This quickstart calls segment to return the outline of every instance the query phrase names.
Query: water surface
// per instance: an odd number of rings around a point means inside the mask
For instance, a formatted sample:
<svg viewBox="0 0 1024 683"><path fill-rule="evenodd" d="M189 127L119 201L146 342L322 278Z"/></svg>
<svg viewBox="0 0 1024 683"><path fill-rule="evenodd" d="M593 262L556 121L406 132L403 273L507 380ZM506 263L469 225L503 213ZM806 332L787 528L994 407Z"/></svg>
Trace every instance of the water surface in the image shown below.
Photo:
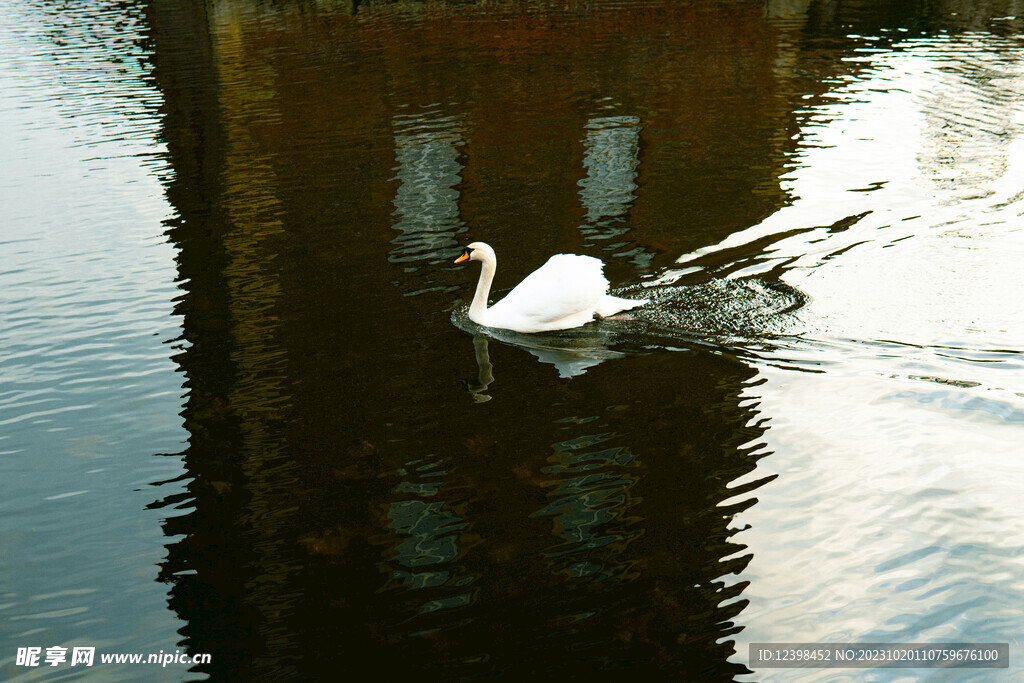
<svg viewBox="0 0 1024 683"><path fill-rule="evenodd" d="M1024 268L1024 105L1024 16L1013 1L883 4L863 2L270 3L218 0L189 11L166 1L65 4L6 2L0 49L3 231L0 235L0 579L0 664L10 680L43 676L14 662L17 647L95 645L99 651L212 653L211 665L55 667L49 675L96 680L311 680L350 670L382 678L550 680L916 680L901 670L800 672L746 667L748 642L1010 642L1012 677L1018 674L1024 587L1020 445L1024 439ZM558 251L598 256L618 292L652 298L652 306L574 331L529 336L478 328L464 317L478 270L451 264L463 243L488 241L498 252L497 296Z"/></svg>

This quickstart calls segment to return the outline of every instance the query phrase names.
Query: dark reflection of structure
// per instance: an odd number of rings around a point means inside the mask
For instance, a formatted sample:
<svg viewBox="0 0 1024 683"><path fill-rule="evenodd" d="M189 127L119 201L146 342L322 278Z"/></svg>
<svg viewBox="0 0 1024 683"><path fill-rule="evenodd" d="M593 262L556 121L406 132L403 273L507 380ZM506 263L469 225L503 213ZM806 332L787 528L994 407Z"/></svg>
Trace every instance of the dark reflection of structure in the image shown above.
<svg viewBox="0 0 1024 683"><path fill-rule="evenodd" d="M285 208L276 190L273 162L244 116L216 118L225 95L213 78L217 65L220 79L232 82L235 111L260 110L260 116L273 116L273 109L264 109L274 73L266 69L246 69L240 59L209 39L203 11L192 14L155 2L149 8L156 75L169 101L163 130L175 174L166 191L179 216L169 223L168 234L179 248L178 268L186 293L176 308L183 316L184 350L178 358L189 394L183 416L190 437L184 460L191 476L187 500L163 500L154 505L169 509L165 532L180 539L171 544L159 579L172 583L170 606L188 621L181 632L191 652L212 646L222 660L202 669L211 673L231 671L242 677L268 659L284 671L299 659L298 634L285 627L276 616L295 611L294 576L301 568L300 557L286 530L293 528L299 471L289 449L285 426L291 401L288 385L288 352L282 344L277 314L284 293L274 259L283 241ZM260 642L260 653L249 648L252 642Z"/></svg>
<svg viewBox="0 0 1024 683"><path fill-rule="evenodd" d="M567 13L519 3L447 11L442 3L364 3L355 17L343 6L217 0L187 11L169 0L149 0L154 76L165 97L164 135L173 169L166 192L178 215L167 230L179 253L185 337L178 361L186 380L188 498L156 502L167 512L168 555L158 578L170 584L170 607L185 620L184 647L214 655L207 671L216 680L313 680L366 670L382 680L486 677L563 679L729 680L743 670L731 650L745 587L736 577L748 560L731 520L762 482L732 486L754 476L765 420L749 398L755 370L721 355L688 352L621 356L553 383L551 369L506 344L476 345L478 367L463 356L466 334L450 325L451 289L471 287L463 272L430 266L466 226L507 254L509 284L555 251L582 248L580 224L597 246L630 240L645 254L686 254L759 220L788 201L778 182L792 148L793 66L801 62L802 3L777 4L767 16L763 3L595 3ZM598 119L581 107L605 92L630 116ZM487 401L468 401L457 379L476 372L476 394Z"/></svg>
<svg viewBox="0 0 1024 683"><path fill-rule="evenodd" d="M168 230L179 251L185 338L179 362L186 379L188 498L157 502L167 512L168 555L159 577L170 584L170 605L185 621L183 647L214 655L205 671L218 680L317 679L347 669L375 671L383 679L412 675L445 680L480 675L579 677L583 673L628 671L652 680L693 677L727 679L743 668L727 662L742 586L729 579L746 561L729 528L728 483L754 468L755 412L738 406L740 390L753 372L729 361L682 353L655 372L641 357L605 364L611 373L585 391L532 377L536 367L502 359L531 410L510 410L507 396L476 404L442 379L462 334L443 315L426 318L403 297L423 284L412 278L390 287L397 269L380 268L380 261L425 265L462 229L453 189L460 175L460 141L498 123L486 110L466 133L447 117L400 120L371 97L352 105L353 73L294 58L312 38L285 15L247 9L245 3L217 3L193 16L157 0L150 3L155 77L167 100L164 131L174 172L166 191L178 215ZM592 197L593 223L613 230L629 206L636 168L636 128L624 120L621 141L594 128L588 167L609 181L603 203ZM595 160L600 148L627 155L601 175ZM545 239L548 225L526 226L522 242ZM570 211L578 199L569 181L562 202ZM261 43L298 42L288 50L261 50ZM459 285L458 275L438 270L439 283ZM394 130L374 131L372 121L397 121ZM660 379L634 388L635 378L655 373ZM481 368L477 382L486 388L491 376ZM309 145L335 139L330 152ZM468 188L475 202L486 180ZM322 133L335 125L343 130L333 138Z"/></svg>
<svg viewBox="0 0 1024 683"><path fill-rule="evenodd" d="M753 500L744 500L761 482L730 492L723 482L751 471L756 463L758 428L756 414L735 406L748 371L724 361L716 370L680 354L668 363L674 381L651 383L651 392L641 401L629 391L576 402L577 412L558 419L546 427L532 423L529 427L553 440L546 453L525 456L523 484L537 491L530 515L549 535L537 559L522 558L534 585L511 585L516 601L526 603L508 617L518 623L532 623L525 615L532 611L546 614L546 623L523 634L504 652L496 652L506 663L506 673L525 674L513 661L542 661L549 676L575 677L581 669L636 674L650 680L728 680L744 668L725 664L732 651L727 637L738 628L733 620L743 608L742 585L733 578L750 559L732 539L728 519ZM606 364L620 383L636 372L644 374L644 360ZM601 405L627 395L630 403ZM498 448L499 458L515 448ZM559 604L557 612L544 607L553 603ZM732 496L736 505L724 504ZM674 439L661 438L668 431Z"/></svg>

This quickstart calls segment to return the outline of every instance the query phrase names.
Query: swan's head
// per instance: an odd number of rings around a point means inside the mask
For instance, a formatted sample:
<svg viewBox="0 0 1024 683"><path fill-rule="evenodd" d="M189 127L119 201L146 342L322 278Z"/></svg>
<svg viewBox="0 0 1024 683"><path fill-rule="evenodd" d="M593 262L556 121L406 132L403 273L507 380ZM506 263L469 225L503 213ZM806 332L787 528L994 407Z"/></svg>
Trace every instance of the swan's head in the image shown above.
<svg viewBox="0 0 1024 683"><path fill-rule="evenodd" d="M473 242L466 246L462 251L460 255L454 262L459 263L469 260L485 261L494 261L495 256L493 250L488 244L481 242Z"/></svg>

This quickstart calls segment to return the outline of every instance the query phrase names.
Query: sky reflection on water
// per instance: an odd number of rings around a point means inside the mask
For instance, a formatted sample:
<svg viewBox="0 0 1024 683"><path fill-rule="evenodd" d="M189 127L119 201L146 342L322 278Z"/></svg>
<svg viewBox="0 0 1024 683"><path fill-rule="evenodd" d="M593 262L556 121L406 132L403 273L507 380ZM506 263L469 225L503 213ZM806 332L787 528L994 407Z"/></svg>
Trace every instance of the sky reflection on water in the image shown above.
<svg viewBox="0 0 1024 683"><path fill-rule="evenodd" d="M807 111L806 150L787 180L799 201L731 241L741 242L846 206L870 207L872 211L848 230L811 241L802 234L776 244L772 259L788 263L787 280L813 299L800 316L812 331L790 358L824 373L786 373L764 367L755 399L774 420L765 442L775 453L765 470L781 475L744 520L751 525L744 537L753 550L750 619L742 640L864 639L895 642L1012 639L1024 590L1020 533L1020 462L1024 408L1020 364L1024 313L1011 293L1024 286L1024 233L1019 228L1023 109L1006 87L1020 77L1020 44L976 35L904 42L860 58L862 77L835 93L836 103ZM816 680L767 671L758 680ZM794 571L784 574L767 569L784 562ZM824 548L830 572L819 573ZM878 673L878 680L900 679L899 674Z"/></svg>

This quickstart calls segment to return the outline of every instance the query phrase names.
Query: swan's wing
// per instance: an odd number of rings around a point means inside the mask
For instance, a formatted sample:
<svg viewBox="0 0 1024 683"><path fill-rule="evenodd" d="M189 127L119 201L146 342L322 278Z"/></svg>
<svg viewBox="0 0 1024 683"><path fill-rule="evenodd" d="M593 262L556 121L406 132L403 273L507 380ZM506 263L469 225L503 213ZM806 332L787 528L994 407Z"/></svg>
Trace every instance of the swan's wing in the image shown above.
<svg viewBox="0 0 1024 683"><path fill-rule="evenodd" d="M499 302L490 308L492 315L499 316L503 323L516 325L510 329L529 330L551 329L548 325L567 319L574 323L568 327L582 324L591 318L597 306L608 290L609 283L603 274L603 263L596 258L577 255L559 254L553 256L541 267L528 276Z"/></svg>

